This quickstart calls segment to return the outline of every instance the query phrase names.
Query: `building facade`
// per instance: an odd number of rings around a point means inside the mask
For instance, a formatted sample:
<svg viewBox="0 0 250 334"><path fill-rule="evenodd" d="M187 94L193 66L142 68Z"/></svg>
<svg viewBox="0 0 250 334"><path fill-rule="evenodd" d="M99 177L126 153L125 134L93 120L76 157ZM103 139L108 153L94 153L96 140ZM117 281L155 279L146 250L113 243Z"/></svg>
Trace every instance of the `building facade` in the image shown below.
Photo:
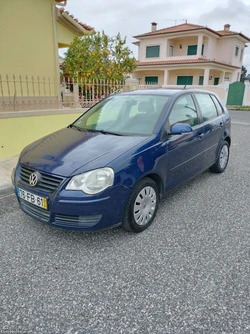
<svg viewBox="0 0 250 334"><path fill-rule="evenodd" d="M217 85L226 81L232 82L240 80L241 70L246 43L250 43L250 38L238 32L230 31L230 24L225 24L223 30L216 31L204 26L186 23L158 30L156 22L151 23L151 32L135 36L137 40L134 44L138 46L138 56L137 67L132 76L138 79L141 84L170 85L205 85Z"/></svg>

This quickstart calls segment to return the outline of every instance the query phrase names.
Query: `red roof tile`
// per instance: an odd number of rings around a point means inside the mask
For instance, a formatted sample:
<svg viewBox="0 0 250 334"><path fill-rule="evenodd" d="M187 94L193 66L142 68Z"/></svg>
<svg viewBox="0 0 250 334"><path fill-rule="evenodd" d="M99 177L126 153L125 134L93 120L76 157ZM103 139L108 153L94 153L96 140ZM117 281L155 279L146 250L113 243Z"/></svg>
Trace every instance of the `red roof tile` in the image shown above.
<svg viewBox="0 0 250 334"><path fill-rule="evenodd" d="M230 30L228 31L224 30L220 30L216 32L221 36L221 37L226 36L238 35L245 39L247 39L250 43L250 38L241 33L235 32Z"/></svg>
<svg viewBox="0 0 250 334"><path fill-rule="evenodd" d="M174 33L188 31L204 29L208 29L208 30L213 32L213 33L217 34L216 32L211 29L204 26L186 23L178 25L165 28L154 31L135 36L133 37L135 38L147 36L150 36L162 34Z"/></svg>
<svg viewBox="0 0 250 334"><path fill-rule="evenodd" d="M67 11L66 11L62 8L60 8L60 12L61 14L65 13L66 14L70 17L77 23L86 30L89 31L95 30L94 29L94 28L85 24L86 23L79 22L79 20L72 15Z"/></svg>
<svg viewBox="0 0 250 334"><path fill-rule="evenodd" d="M222 30L216 31L207 27L201 25L197 25L186 23L170 27L157 30L146 33L140 35L134 36L134 38L138 38L143 37L160 35L165 34L175 33L192 31L197 30L206 30L221 37L233 35L238 35L250 42L250 38L246 36L241 33L230 31Z"/></svg>

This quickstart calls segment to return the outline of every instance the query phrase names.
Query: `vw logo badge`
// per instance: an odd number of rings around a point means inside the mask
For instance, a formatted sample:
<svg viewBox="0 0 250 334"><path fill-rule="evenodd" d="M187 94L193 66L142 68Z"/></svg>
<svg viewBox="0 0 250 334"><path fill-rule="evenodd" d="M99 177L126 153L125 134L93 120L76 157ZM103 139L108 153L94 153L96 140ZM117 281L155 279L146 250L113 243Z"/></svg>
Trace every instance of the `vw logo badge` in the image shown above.
<svg viewBox="0 0 250 334"><path fill-rule="evenodd" d="M29 177L29 183L33 188L38 182L38 174L36 172L32 173Z"/></svg>

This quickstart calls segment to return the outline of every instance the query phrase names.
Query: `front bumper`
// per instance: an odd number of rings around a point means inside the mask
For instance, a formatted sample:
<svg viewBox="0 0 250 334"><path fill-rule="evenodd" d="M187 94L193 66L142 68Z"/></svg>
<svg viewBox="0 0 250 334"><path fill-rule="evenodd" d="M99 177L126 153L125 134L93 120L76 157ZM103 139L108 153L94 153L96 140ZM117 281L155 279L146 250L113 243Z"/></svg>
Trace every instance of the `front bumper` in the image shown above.
<svg viewBox="0 0 250 334"><path fill-rule="evenodd" d="M24 183L20 178L20 165L13 173L13 177L12 178L15 191L21 209L30 216L44 223L63 228L77 230L94 231L108 228L120 225L127 200L131 192L130 188L122 185L118 185L108 188L100 194L93 196L87 195L80 191L66 191L64 188L68 181L68 179L64 180L58 189L57 189L52 193L48 193ZM48 210L46 210L22 199L18 195L17 188L19 187L33 194L46 198L48 205Z"/></svg>

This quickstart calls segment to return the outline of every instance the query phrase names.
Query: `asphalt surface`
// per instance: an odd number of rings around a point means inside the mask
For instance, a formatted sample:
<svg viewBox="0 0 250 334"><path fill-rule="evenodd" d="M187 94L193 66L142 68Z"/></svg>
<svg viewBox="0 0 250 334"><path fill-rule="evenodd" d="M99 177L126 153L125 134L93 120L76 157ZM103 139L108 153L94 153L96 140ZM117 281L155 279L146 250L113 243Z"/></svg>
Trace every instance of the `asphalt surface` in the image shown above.
<svg viewBox="0 0 250 334"><path fill-rule="evenodd" d="M120 228L96 233L84 233L67 231L49 227L27 216L19 210L14 195L0 197L0 333L65 334L116 334L149 333L180 334L184 333L233 334L250 333L250 209L250 165L249 161L250 123L250 113L233 113L231 157L227 170L220 175L207 172L174 192L162 201L155 221L152 226L141 234L130 234Z"/></svg>

